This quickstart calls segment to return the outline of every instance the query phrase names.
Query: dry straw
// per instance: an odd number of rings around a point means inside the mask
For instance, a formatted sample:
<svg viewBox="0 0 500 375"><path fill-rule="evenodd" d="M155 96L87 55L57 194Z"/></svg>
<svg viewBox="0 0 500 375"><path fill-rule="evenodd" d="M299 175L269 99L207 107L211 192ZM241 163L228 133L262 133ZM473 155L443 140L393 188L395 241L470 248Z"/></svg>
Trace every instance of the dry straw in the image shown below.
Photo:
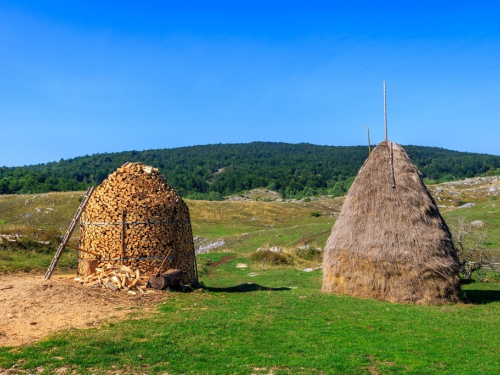
<svg viewBox="0 0 500 375"><path fill-rule="evenodd" d="M460 292L458 268L458 260L449 229L440 214L437 206L419 176L418 171L400 145L383 141L375 148L359 172L349 191L340 215L326 244L323 268L324 272L323 291L396 302L423 304L439 304L459 301Z"/></svg>

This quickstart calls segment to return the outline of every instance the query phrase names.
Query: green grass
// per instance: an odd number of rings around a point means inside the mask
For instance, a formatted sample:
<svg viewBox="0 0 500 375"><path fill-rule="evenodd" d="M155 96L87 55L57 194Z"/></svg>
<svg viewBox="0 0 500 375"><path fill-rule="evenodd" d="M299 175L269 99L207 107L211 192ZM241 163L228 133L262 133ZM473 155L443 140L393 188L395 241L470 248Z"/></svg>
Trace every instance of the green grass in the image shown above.
<svg viewBox="0 0 500 375"><path fill-rule="evenodd" d="M500 329L500 285L492 283L474 283L466 286L466 294L474 303L443 306L419 306L396 304L320 293L321 271L308 273L289 268L262 268L250 263L248 269L237 269L235 265L246 259L237 256L211 270L204 280L207 291L187 294L169 293L170 298L160 306L154 315L107 325L99 329L71 330L54 335L31 346L0 349L0 367L9 368L16 364L26 370L42 367L49 373L63 366L83 374L118 370L124 373L267 374L272 368L275 374L347 373L360 374L378 373L385 374L451 374L496 373L500 365L500 348L498 344ZM200 256L200 263L221 260L222 254ZM254 278L247 275L251 272L258 273Z"/></svg>
<svg viewBox="0 0 500 375"><path fill-rule="evenodd" d="M38 272L46 271L53 259L54 253L42 253L35 251L25 251L6 249L0 249L0 274L11 272L21 272L40 271ZM58 270L62 271L76 268L77 258L76 252L72 251L68 251L63 253L58 263Z"/></svg>
<svg viewBox="0 0 500 375"><path fill-rule="evenodd" d="M16 367L18 373L42 371L50 374L62 367L79 374L105 373L188 374L317 374L494 374L500 366L500 278L492 277L490 282L478 282L462 286L468 303L440 306L413 306L325 294L321 292L321 270L302 272L308 261L298 259L293 250L304 244L323 248L340 208L341 200L330 200L322 202L292 203L205 202L188 201L193 222L194 234L208 240L225 239L226 245L215 252L198 256L199 275L205 286L205 292L181 293L167 293L168 297L153 314L138 313L123 321L85 330L68 330L54 334L32 345L0 349L0 368ZM53 255L41 252L0 250L0 273L13 270L45 270ZM444 214L448 221L460 214L470 220L483 220L490 234L491 248L498 247L500 228L498 209L489 202L478 202L476 207L451 211ZM258 247L279 246L290 251L296 264L278 267L250 256ZM66 266L76 262L74 252L68 250L59 264ZM74 211L64 217L62 211L52 225L67 225ZM19 198L10 208L20 213L27 197ZM60 200L77 207L78 201L61 193ZM9 223L21 226L15 215L11 213ZM319 212L321 217L312 217L309 212ZM239 263L247 264L247 268L236 268Z"/></svg>

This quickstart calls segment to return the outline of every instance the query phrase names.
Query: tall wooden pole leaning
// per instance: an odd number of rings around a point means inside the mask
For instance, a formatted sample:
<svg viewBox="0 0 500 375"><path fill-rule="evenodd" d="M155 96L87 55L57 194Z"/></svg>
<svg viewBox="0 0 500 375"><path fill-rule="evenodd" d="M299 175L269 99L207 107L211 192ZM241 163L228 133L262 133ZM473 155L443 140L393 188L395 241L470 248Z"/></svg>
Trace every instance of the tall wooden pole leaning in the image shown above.
<svg viewBox="0 0 500 375"><path fill-rule="evenodd" d="M367 132L368 143L369 157L371 153L371 147L370 138L369 131L369 127L368 125L366 126Z"/></svg>
<svg viewBox="0 0 500 375"><path fill-rule="evenodd" d="M385 139L386 143L388 141L387 130L387 119L386 102L386 83L384 80L383 84L384 88L384 113L385 131Z"/></svg>
<svg viewBox="0 0 500 375"><path fill-rule="evenodd" d="M50 265L45 275L45 280L49 280L57 264L62 253L73 232L84 209L91 195L94 190L94 186L88 187L88 189L69 227Z"/></svg>

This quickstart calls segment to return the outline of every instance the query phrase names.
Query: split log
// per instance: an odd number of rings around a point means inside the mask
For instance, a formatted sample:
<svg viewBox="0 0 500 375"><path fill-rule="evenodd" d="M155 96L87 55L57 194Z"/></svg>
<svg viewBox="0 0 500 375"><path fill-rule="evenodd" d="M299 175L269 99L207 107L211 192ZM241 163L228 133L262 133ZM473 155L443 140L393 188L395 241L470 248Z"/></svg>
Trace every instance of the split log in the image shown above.
<svg viewBox="0 0 500 375"><path fill-rule="evenodd" d="M98 259L94 259L86 258L88 259L84 259L84 276L86 277L91 275L94 274L99 263L99 261Z"/></svg>
<svg viewBox="0 0 500 375"><path fill-rule="evenodd" d="M148 281L148 276L140 274L139 270L133 270L129 267L110 264L109 263L102 267L97 267L93 273L82 278L80 277L75 278L75 281L79 282L86 286L93 287L101 287L111 289L115 291L118 290L124 290L128 291L135 290L145 293L144 290Z"/></svg>

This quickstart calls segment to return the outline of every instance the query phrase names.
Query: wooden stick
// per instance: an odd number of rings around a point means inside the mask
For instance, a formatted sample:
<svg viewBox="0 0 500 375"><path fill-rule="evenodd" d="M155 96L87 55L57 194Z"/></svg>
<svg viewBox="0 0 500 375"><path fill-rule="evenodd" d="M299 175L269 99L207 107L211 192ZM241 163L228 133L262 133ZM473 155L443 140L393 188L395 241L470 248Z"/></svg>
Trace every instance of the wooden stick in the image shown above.
<svg viewBox="0 0 500 375"><path fill-rule="evenodd" d="M161 270L164 264L168 258L168 257L170 254L172 250L172 247L167 254L165 258L158 269L157 274L155 275L160 276Z"/></svg>
<svg viewBox="0 0 500 375"><path fill-rule="evenodd" d="M101 257L101 255L94 252L77 247L66 244L65 243L65 247L66 247L86 253L96 256L97 259L100 259Z"/></svg>
<svg viewBox="0 0 500 375"><path fill-rule="evenodd" d="M393 159L393 142L390 142L390 161L392 180L392 187L393 189L396 188L395 177Z"/></svg>
<svg viewBox="0 0 500 375"><path fill-rule="evenodd" d="M8 286L0 288L0 291L4 290L11 289L13 288L12 284L11 286Z"/></svg>
<svg viewBox="0 0 500 375"><path fill-rule="evenodd" d="M367 130L368 143L369 157L371 153L370 133L369 135L369 127L367 124L366 128Z"/></svg>
<svg viewBox="0 0 500 375"><path fill-rule="evenodd" d="M384 113L385 131L385 140L387 143L388 138L387 133L387 118L386 101L386 83L385 81L383 82L384 88Z"/></svg>
<svg viewBox="0 0 500 375"><path fill-rule="evenodd" d="M124 244L125 236L125 211L126 210L122 209L121 219L122 223L121 230L121 254L122 264L124 264L125 252L125 242Z"/></svg>

